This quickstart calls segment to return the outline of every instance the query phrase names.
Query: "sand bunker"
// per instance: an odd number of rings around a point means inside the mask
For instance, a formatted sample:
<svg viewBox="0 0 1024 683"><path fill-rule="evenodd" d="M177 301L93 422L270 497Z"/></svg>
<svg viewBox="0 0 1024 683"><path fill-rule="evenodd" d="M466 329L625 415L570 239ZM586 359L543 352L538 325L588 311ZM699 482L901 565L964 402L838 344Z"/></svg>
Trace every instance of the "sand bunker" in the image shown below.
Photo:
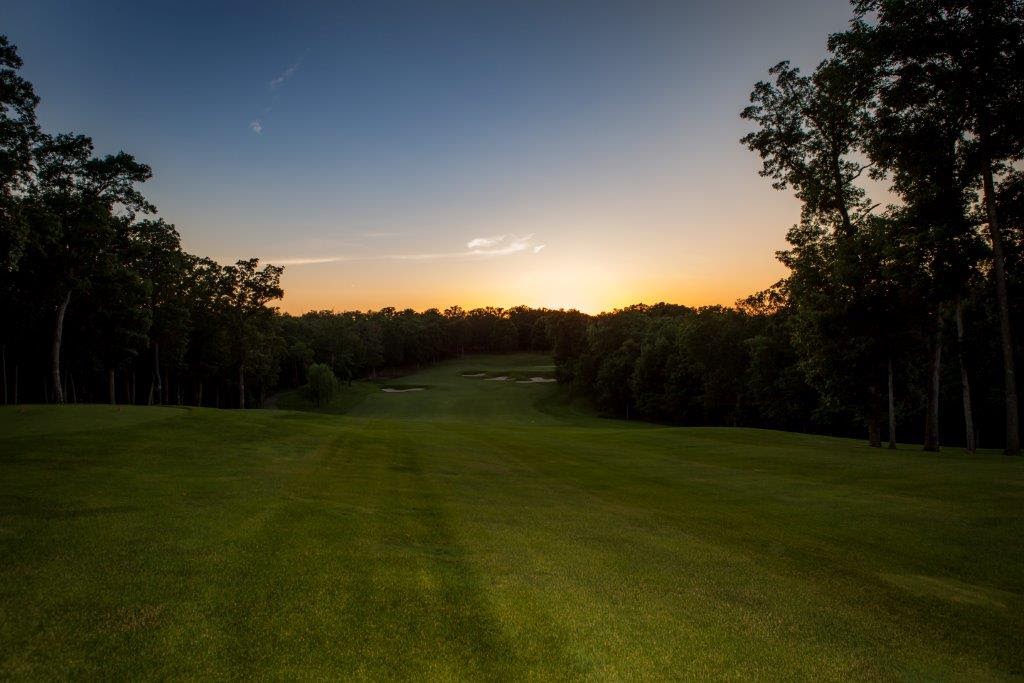
<svg viewBox="0 0 1024 683"><path fill-rule="evenodd" d="M473 378L483 377L487 374L485 373L482 372L478 373L464 373L461 375L462 377Z"/></svg>
<svg viewBox="0 0 1024 683"><path fill-rule="evenodd" d="M402 393L423 391L425 389L421 387L415 388L407 388L401 389L397 388L385 387L380 390L386 393Z"/></svg>
<svg viewBox="0 0 1024 683"><path fill-rule="evenodd" d="M549 383L558 381L554 378L536 377L532 377L524 380L517 380L517 383L524 383L528 384L537 383Z"/></svg>
<svg viewBox="0 0 1024 683"><path fill-rule="evenodd" d="M486 379L485 381L507 381L511 379L510 377L506 376L499 376L495 377L491 377Z"/></svg>

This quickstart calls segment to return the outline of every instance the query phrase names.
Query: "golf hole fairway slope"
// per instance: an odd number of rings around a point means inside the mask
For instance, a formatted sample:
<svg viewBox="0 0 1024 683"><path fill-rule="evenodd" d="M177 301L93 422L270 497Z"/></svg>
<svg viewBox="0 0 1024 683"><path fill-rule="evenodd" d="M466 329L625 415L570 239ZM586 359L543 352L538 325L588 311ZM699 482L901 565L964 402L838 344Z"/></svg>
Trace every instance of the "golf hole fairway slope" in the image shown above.
<svg viewBox="0 0 1024 683"><path fill-rule="evenodd" d="M425 389L394 396L372 383L355 383L319 412L86 406L12 406L0 408L0 678L28 680L189 678L487 680L599 679L997 680L1024 677L1024 462L994 454L873 450L858 441L748 429L664 427L599 419L566 400L566 389L552 382L485 381L467 376L551 377L550 358L520 355L470 358L432 366L393 385ZM282 396L280 407L302 407L300 398Z"/></svg>

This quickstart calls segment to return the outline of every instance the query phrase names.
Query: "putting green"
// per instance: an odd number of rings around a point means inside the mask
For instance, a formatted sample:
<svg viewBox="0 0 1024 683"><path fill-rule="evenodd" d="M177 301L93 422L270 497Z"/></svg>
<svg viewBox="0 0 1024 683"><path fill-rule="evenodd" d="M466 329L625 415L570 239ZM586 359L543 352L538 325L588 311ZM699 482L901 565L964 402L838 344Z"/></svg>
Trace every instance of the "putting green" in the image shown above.
<svg viewBox="0 0 1024 683"><path fill-rule="evenodd" d="M551 372L549 359L509 355L447 362L393 382L357 383L320 412L73 406L0 408L0 678L408 678L423 679L597 678L998 679L1024 676L1024 463L994 454L873 450L855 441L746 429L677 429L596 419L566 403L560 387L462 375L537 377ZM420 392L384 393L381 386L422 387ZM302 398L291 394L278 405L301 406Z"/></svg>

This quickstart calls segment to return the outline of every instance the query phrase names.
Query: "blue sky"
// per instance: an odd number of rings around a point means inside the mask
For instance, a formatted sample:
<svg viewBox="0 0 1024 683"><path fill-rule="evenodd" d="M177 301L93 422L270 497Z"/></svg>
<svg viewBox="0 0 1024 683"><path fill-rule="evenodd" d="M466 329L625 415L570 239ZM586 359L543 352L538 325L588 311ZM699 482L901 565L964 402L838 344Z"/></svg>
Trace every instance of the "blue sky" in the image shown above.
<svg viewBox="0 0 1024 683"><path fill-rule="evenodd" d="M41 96L40 118L47 130L89 133L101 152L127 151L154 167L154 178L145 189L164 217L177 225L189 250L225 261L253 255L289 264L284 278L286 310L528 303L598 310L635 301L671 300L690 304L723 303L770 284L783 273L773 256L797 215L796 202L756 175L758 161L738 143L746 127L738 117L753 83L782 58L809 68L822 58L827 33L843 29L851 11L844 0L701 2L488 2L484 1L227 3L63 2L36 0L0 10L1 29L21 50L27 75Z"/></svg>

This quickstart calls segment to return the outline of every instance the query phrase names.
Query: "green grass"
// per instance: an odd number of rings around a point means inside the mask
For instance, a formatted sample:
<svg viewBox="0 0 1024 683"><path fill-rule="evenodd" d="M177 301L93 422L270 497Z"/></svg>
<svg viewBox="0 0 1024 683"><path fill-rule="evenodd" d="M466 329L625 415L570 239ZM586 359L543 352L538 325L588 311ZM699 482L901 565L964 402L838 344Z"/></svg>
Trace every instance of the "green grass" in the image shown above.
<svg viewBox="0 0 1024 683"><path fill-rule="evenodd" d="M427 387L427 391L388 395L369 382L348 387L329 413L81 406L0 409L0 678L377 678L448 679L588 678L1001 679L1024 676L1024 462L992 454L880 452L853 441L746 429L674 429L596 419L563 404L556 386L463 378L462 372L531 371L550 362L536 357L500 357L442 364L391 384Z"/></svg>

